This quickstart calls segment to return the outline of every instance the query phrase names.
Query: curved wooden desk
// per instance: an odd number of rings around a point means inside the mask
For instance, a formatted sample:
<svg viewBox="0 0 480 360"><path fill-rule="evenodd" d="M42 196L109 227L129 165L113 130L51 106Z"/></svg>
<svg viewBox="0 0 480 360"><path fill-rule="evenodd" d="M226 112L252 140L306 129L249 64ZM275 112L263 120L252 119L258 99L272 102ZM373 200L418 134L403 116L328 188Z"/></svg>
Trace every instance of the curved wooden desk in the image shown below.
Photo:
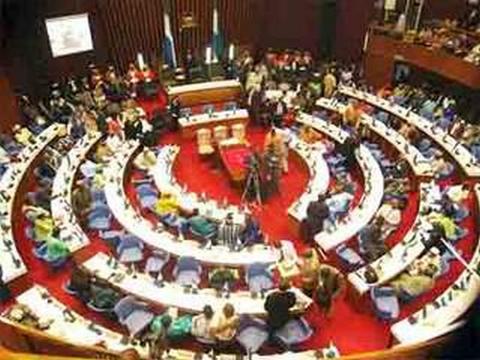
<svg viewBox="0 0 480 360"><path fill-rule="evenodd" d="M480 276L478 271L480 264L480 240L479 238L473 256L469 263L470 267L478 272L474 275L466 268L454 283L433 301L427 304L420 310L407 318L392 325L391 330L396 339L403 344L414 344L430 340L452 329L463 325L462 317L475 302L480 294ZM475 189L478 204L480 207L480 185L476 184Z"/></svg>
<svg viewBox="0 0 480 360"><path fill-rule="evenodd" d="M15 219L16 211L16 202L22 182L32 165L39 157L48 145L52 143L65 129L64 125L53 124L36 137L36 142L22 149L17 162L13 163L2 177L0 181L0 238L2 242L2 246L0 260L0 264L3 271L3 282L9 282L27 273L27 269L16 248L15 243L12 226L16 223Z"/></svg>
<svg viewBox="0 0 480 360"><path fill-rule="evenodd" d="M433 170L430 163L418 149L414 146L403 136L396 131L388 127L383 123L364 113L363 112L361 121L371 130L389 143L407 160L415 176L425 178L433 177ZM321 98L317 100L316 105L331 111L338 112L343 114L345 110L346 105L338 102L336 99L331 99Z"/></svg>
<svg viewBox="0 0 480 360"><path fill-rule="evenodd" d="M150 247L160 249L177 257L184 256L192 256L202 263L237 267L249 265L253 263L275 263L280 257L280 251L265 245L256 245L239 251L231 252L227 247L217 245L209 249L201 248L198 242L191 240L185 240L181 241L172 234L162 228L164 226L156 226L141 216L130 203L124 191L124 176L130 160L140 146L137 142L126 142L119 148L115 150L115 155L104 170L106 181L105 192L108 204L113 214L118 221L127 231L141 239Z"/></svg>
<svg viewBox="0 0 480 360"><path fill-rule="evenodd" d="M365 184L364 189L364 193L358 205L339 223L331 230L325 230L315 236L315 241L326 251L332 250L339 245L345 242L355 235L371 221L381 204L384 191L384 178L380 166L368 148L361 144L356 154L357 160L363 174ZM319 118L305 114L301 114L297 119L299 123L310 126L316 130L328 135L336 141L341 143L349 136L346 132L339 128Z"/></svg>
<svg viewBox="0 0 480 360"><path fill-rule="evenodd" d="M199 214L220 223L226 218L227 214L232 213L234 222L238 224L245 224L245 213L237 206L225 204L223 207L213 199L208 199L203 195L199 196L195 193L189 192L177 182L172 172L175 161L180 151L179 147L175 145L169 145L161 148L157 156L157 162L150 172L159 191L162 192L166 190L173 192L173 194L180 203L180 207L188 212L192 212L195 208L199 210Z"/></svg>
<svg viewBox="0 0 480 360"><path fill-rule="evenodd" d="M102 136L99 132L92 136L87 135L83 138L79 140L63 159L54 179L52 189L51 211L53 219L60 232L60 239L67 243L69 249L72 253L89 245L90 241L88 237L82 229L76 218L72 203L72 193L76 174L82 163L86 158L87 155L95 145L99 142Z"/></svg>
<svg viewBox="0 0 480 360"><path fill-rule="evenodd" d="M114 287L126 294L132 295L149 303L167 307L173 307L189 313L201 313L205 305L211 305L215 311L221 309L227 303L231 303L235 308L236 314L266 317L264 306L265 299L259 296L254 298L249 291L239 291L230 293L228 298L218 295L213 288L199 289L194 292L187 291L180 285L168 282L164 282L159 286L150 275L138 272L132 274L127 267L110 258L105 254L99 253L82 264L85 269L97 277L109 283ZM297 298L297 305L292 311L302 311L312 304L311 299L305 295L298 289L292 288Z"/></svg>
<svg viewBox="0 0 480 360"><path fill-rule="evenodd" d="M340 86L338 91L347 96L355 98L390 113L408 123L427 135L433 140L449 154L469 177L480 177L480 166L473 155L465 146L441 129L435 126L426 119L405 108L374 95L348 87Z"/></svg>

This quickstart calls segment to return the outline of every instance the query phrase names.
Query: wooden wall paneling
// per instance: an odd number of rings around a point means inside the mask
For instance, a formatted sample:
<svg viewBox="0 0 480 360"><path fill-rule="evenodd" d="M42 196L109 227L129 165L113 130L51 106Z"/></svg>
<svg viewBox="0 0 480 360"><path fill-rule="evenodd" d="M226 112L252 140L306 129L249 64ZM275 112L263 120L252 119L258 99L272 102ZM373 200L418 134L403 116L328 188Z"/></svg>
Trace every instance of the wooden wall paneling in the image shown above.
<svg viewBox="0 0 480 360"><path fill-rule="evenodd" d="M367 33L370 22L373 18L374 12L374 4L375 0L359 0L355 1L347 0L337 0L337 15L336 30L335 53L335 58L339 60L348 62L353 61L357 61L361 59L365 35Z"/></svg>

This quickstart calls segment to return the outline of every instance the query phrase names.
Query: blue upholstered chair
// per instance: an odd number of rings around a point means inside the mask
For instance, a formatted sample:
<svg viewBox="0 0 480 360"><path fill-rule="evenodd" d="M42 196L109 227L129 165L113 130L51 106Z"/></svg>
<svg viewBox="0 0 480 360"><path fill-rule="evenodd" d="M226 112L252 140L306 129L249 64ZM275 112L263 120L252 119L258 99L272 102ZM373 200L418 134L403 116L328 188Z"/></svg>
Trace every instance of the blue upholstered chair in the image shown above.
<svg viewBox="0 0 480 360"><path fill-rule="evenodd" d="M145 266L145 272L148 273L160 273L163 269L170 259L170 254L166 252L159 250L155 250L152 254L147 260Z"/></svg>
<svg viewBox="0 0 480 360"><path fill-rule="evenodd" d="M90 229L95 230L106 230L110 229L112 216L108 207L105 205L96 204L90 212L88 216L88 225Z"/></svg>
<svg viewBox="0 0 480 360"><path fill-rule="evenodd" d="M272 273L269 270L267 264L259 263L252 263L247 269L245 276L246 283L248 284L250 292L255 293L259 293L273 288L274 284Z"/></svg>
<svg viewBox="0 0 480 360"><path fill-rule="evenodd" d="M159 195L157 191L151 184L145 183L137 186L136 189L138 198L143 209L144 208L150 209L154 206L158 199Z"/></svg>
<svg viewBox="0 0 480 360"><path fill-rule="evenodd" d="M236 336L236 340L245 350L249 354L257 353L262 346L267 340L269 335L268 330L267 324L262 320L258 319L248 316L242 316L240 320L239 328L237 330Z"/></svg>
<svg viewBox="0 0 480 360"><path fill-rule="evenodd" d="M389 287L375 287L371 289L370 295L373 302L376 315L380 318L384 320L393 320L398 318L400 310L399 303L398 299L393 288Z"/></svg>
<svg viewBox="0 0 480 360"><path fill-rule="evenodd" d="M290 320L281 328L274 333L275 338L279 340L279 341L286 349L290 349L294 346L299 344L307 340L312 336L313 332L312 328L311 328L304 318L296 318Z"/></svg>
<svg viewBox="0 0 480 360"><path fill-rule="evenodd" d="M191 257L180 257L177 261L176 265L173 272L174 278L177 283L183 286L198 286L201 280L201 273L202 269L200 264L195 258Z"/></svg>
<svg viewBox="0 0 480 360"><path fill-rule="evenodd" d="M132 337L136 335L146 328L154 318L154 314L149 310L147 304L136 300L133 296L126 296L118 302L115 306L113 310L117 317L120 323L128 329L129 333Z"/></svg>
<svg viewBox="0 0 480 360"><path fill-rule="evenodd" d="M116 250L119 261L123 263L134 263L143 260L143 252L144 244L140 239L133 235L128 234L121 237L118 245Z"/></svg>
<svg viewBox="0 0 480 360"><path fill-rule="evenodd" d="M341 260L344 265L350 270L353 270L360 267L364 265L365 263L361 256L353 249L349 247L347 247L344 243L336 248L336 253Z"/></svg>
<svg viewBox="0 0 480 360"><path fill-rule="evenodd" d="M124 230L108 230L106 231L100 231L100 238L104 241L112 248L116 249L122 237L126 234Z"/></svg>

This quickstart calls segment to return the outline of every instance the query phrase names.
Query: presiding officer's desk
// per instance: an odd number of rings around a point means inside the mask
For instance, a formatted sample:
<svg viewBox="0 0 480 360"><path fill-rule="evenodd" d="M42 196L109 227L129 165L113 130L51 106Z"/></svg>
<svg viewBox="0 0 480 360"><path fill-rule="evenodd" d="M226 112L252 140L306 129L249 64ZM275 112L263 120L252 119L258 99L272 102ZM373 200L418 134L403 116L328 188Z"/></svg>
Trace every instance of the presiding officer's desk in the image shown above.
<svg viewBox="0 0 480 360"><path fill-rule="evenodd" d="M186 138L192 138L196 136L196 131L202 128L208 128L213 130L214 127L222 125L229 127L236 124L243 124L246 126L249 120L249 115L248 110L244 109L234 109L236 110L218 111L219 112L205 113L181 117L178 121L182 132L182 136Z"/></svg>
<svg viewBox="0 0 480 360"><path fill-rule="evenodd" d="M39 135L35 137L35 142L23 148L17 158L17 162L12 162L8 169L1 178L0 183L0 239L2 243L2 247L0 251L0 264L3 274L2 280L7 283L27 273L27 269L16 248L12 225L17 224L15 217L18 213L16 207L16 200L20 190L21 184L32 165L40 156L48 145L52 143L57 137L63 135L66 126L55 124L47 128Z"/></svg>
<svg viewBox="0 0 480 360"><path fill-rule="evenodd" d="M256 245L237 251L231 251L225 246L218 245L211 248L200 248L200 243L193 240L181 240L163 228L161 224L155 225L140 215L127 198L124 188L124 175L129 162L139 147L139 142L131 141L123 144L118 148L114 149L115 155L104 170L106 180L105 193L108 205L117 221L130 233L138 237L146 244L155 249L159 249L178 257L183 256L193 257L202 263L240 267L249 265L253 263L260 263L271 264L277 262L281 251L270 246L262 245Z"/></svg>
<svg viewBox="0 0 480 360"><path fill-rule="evenodd" d="M403 136L395 130L390 128L383 123L364 113L363 112L361 120L364 125L391 144L409 163L415 176L422 178L433 177L433 170L430 163L418 149L413 145ZM317 106L333 111L343 113L345 110L345 105L334 99L319 98L316 103Z"/></svg>
<svg viewBox="0 0 480 360"><path fill-rule="evenodd" d="M328 229L323 231L315 236L315 240L323 250L328 251L332 250L354 236L372 220L381 205L384 192L384 178L379 164L370 151L366 146L360 145L356 153L357 161L361 169L364 180L364 193L358 205L344 218L335 225L333 229ZM329 136L334 140L342 144L348 136L346 132L320 118L302 113L297 119L297 122L308 126Z"/></svg>
<svg viewBox="0 0 480 360"><path fill-rule="evenodd" d="M448 329L453 327L460 322L462 317L471 307L478 298L480 294L480 278L478 272L480 264L480 241L478 241L472 258L469 263L471 269L477 273L473 274L469 269L464 269L458 279L438 297L434 300L426 304L423 308L412 315L392 325L391 330L395 338L402 344L412 344L427 341L436 337L444 333ZM480 206L480 185L476 184L475 189L477 202Z"/></svg>
<svg viewBox="0 0 480 360"><path fill-rule="evenodd" d="M90 242L89 238L84 232L76 218L73 205L72 193L76 174L82 164L86 159L87 155L94 146L101 140L101 133L96 133L92 135L86 135L78 141L63 159L54 179L52 188L51 207L52 217L56 225L60 232L59 236L61 240L65 242L72 253L87 246Z"/></svg>
<svg viewBox="0 0 480 360"><path fill-rule="evenodd" d="M214 310L219 310L227 303L231 303L235 308L236 313L240 315L266 316L264 305L265 299L259 296L253 297L249 291L231 292L228 297L218 296L215 289L198 289L193 292L178 284L168 282L158 283L149 275L145 273L133 273L125 266L103 253L98 253L83 264L84 268L98 278L108 282L123 293L129 294L148 302L168 307L174 307L189 313L201 313L205 305L210 305ZM312 303L312 299L304 295L299 289L291 288L297 299L297 304L292 311L303 311Z"/></svg>
<svg viewBox="0 0 480 360"><path fill-rule="evenodd" d="M402 240L394 246L386 253L378 259L348 275L348 281L352 284L359 294L364 294L372 288L386 283L391 280L402 272L419 257L426 249L424 242L429 236L428 231L432 228L426 219L425 211L431 208L436 204L438 199L428 196L436 186L430 183L422 183L420 186L420 201L418 213L414 223ZM365 274L368 268L373 269L378 277L377 281L373 283L368 283Z"/></svg>
<svg viewBox="0 0 480 360"><path fill-rule="evenodd" d="M203 195L200 196L194 192L189 192L178 183L175 178L172 171L175 161L180 151L179 147L175 145L168 145L161 148L158 153L156 165L149 171L153 176L154 181L158 189L161 193L167 191L173 194L179 203L181 209L188 213L192 213L194 209L198 210L199 214L217 222L223 222L228 214L232 213L234 222L241 225L245 224L245 213L237 206L224 204L223 206L212 199L208 199Z"/></svg>
<svg viewBox="0 0 480 360"><path fill-rule="evenodd" d="M197 105L215 103L233 101L237 100L241 95L242 87L240 82L236 80L223 80L221 81L215 81L167 87L167 93L170 100L175 97L178 98L182 107L188 107Z"/></svg>
<svg viewBox="0 0 480 360"><path fill-rule="evenodd" d="M443 130L439 128L423 117L406 108L374 95L350 87L340 86L338 89L341 94L358 99L389 113L408 123L427 135L433 140L452 157L465 173L468 177L480 177L480 166L471 152L466 147Z"/></svg>

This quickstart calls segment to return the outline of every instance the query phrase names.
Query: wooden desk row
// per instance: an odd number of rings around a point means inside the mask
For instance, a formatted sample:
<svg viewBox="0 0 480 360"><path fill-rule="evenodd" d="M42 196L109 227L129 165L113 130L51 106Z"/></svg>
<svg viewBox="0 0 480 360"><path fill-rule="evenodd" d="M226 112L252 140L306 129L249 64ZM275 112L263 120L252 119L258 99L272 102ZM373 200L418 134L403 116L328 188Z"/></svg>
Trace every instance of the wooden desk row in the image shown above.
<svg viewBox="0 0 480 360"><path fill-rule="evenodd" d="M238 267L256 263L275 263L280 257L280 251L265 245L257 245L238 251L231 252L227 247L218 245L209 249L200 247L199 242L192 240L180 240L161 226L156 226L141 216L130 203L124 191L124 177L129 161L139 148L139 144L135 142L126 142L119 148L115 150L115 156L104 170L106 181L105 192L108 204L114 216L127 231L141 239L148 245L155 249L159 249L178 257L183 256L191 256L203 263Z"/></svg>
<svg viewBox="0 0 480 360"><path fill-rule="evenodd" d="M12 163L8 169L3 175L0 181L0 238L2 242L2 248L0 251L0 263L3 273L3 282L9 282L27 273L27 269L17 250L13 233L13 227L16 222L17 210L21 212L21 210L16 208L17 198L20 194L21 185L26 176L36 160L40 157L44 150L48 146L59 136L64 135L65 127L62 125L55 124L47 128L36 138L34 143L23 148L16 162Z"/></svg>
<svg viewBox="0 0 480 360"><path fill-rule="evenodd" d="M188 107L196 105L233 101L237 100L241 95L242 87L240 82L236 80L225 80L221 81L216 81L193 84L174 86L167 88L167 93L170 100L176 96L179 100L182 107Z"/></svg>
<svg viewBox="0 0 480 360"><path fill-rule="evenodd" d="M410 144L406 138L396 131L388 127L383 123L364 113L361 120L368 128L377 134L388 142L407 160L411 167L415 176L424 178L433 176L433 170L430 163L418 149L414 145ZM322 108L335 112L344 113L346 107L347 106L333 99L321 98L317 100L316 105Z"/></svg>
<svg viewBox="0 0 480 360"><path fill-rule="evenodd" d="M344 95L358 99L389 113L408 123L427 135L448 153L452 157L465 173L468 177L480 177L480 166L471 152L466 147L443 130L434 125L426 119L407 109L377 96L349 87L340 86L338 90Z"/></svg>
<svg viewBox="0 0 480 360"><path fill-rule="evenodd" d="M368 148L361 144L356 154L357 160L362 172L365 183L363 195L358 205L343 219L339 223L335 224L333 229L325 230L315 236L316 243L326 251L332 250L354 236L372 220L379 208L383 199L384 187L384 178L380 166ZM310 126L314 129L325 134L341 144L349 136L346 132L322 119L305 114L301 114L297 119L299 123Z"/></svg>
<svg viewBox="0 0 480 360"><path fill-rule="evenodd" d="M237 206L229 204L221 204L212 199L207 199L204 194L200 195L189 191L178 183L173 175L172 170L175 161L180 151L179 147L175 145L169 145L161 148L157 156L157 162L150 172L159 191L162 192L167 191L172 193L180 203L180 207L186 211L191 213L195 209L199 209L199 214L220 223L226 218L227 214L232 213L234 222L241 225L245 224L245 213Z"/></svg>
<svg viewBox="0 0 480 360"><path fill-rule="evenodd" d="M73 207L72 193L76 174L91 149L99 142L102 136L99 132L92 135L87 135L78 141L63 160L57 172L53 182L52 191L51 207L52 217L56 226L60 231L59 237L68 244L69 249L72 253L89 245L90 241L88 237L83 231L77 220Z"/></svg>

